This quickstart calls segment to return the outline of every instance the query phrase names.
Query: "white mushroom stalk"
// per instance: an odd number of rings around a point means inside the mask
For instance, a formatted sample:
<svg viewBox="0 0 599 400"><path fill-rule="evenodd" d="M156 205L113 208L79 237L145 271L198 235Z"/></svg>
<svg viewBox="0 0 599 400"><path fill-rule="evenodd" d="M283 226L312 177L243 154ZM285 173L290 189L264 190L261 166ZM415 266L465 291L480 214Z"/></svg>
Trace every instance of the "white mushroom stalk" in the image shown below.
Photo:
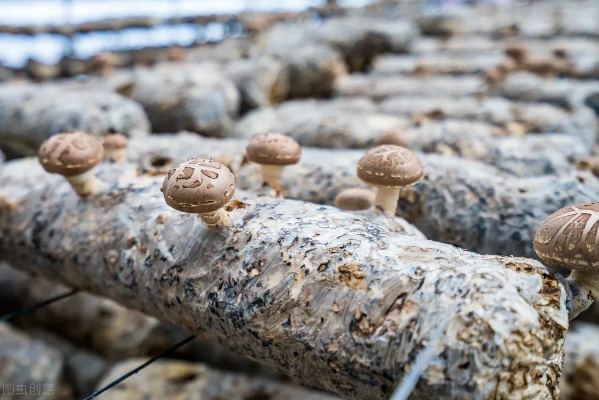
<svg viewBox="0 0 599 400"><path fill-rule="evenodd" d="M232 227L232 222L224 207L231 201L235 192L235 180L233 175L227 167L210 159L190 159L174 167L165 178L161 190L168 205L176 210L187 213L195 213L209 228Z"/></svg>
<svg viewBox="0 0 599 400"><path fill-rule="evenodd" d="M40 148L38 155L41 164L47 172L63 175L69 182L75 191L80 196L87 196L99 192L101 187L100 181L93 175L92 170L96 165L100 163L103 157L103 149L101 144L92 136L83 132L74 132L72 133L62 133L51 137L44 142Z"/></svg>

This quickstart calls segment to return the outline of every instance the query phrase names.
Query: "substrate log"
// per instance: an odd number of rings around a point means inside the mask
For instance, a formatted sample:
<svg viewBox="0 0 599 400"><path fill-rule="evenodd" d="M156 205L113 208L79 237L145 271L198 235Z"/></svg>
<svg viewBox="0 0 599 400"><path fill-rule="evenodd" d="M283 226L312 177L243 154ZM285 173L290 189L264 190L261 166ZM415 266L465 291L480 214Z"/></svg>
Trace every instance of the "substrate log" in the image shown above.
<svg viewBox="0 0 599 400"><path fill-rule="evenodd" d="M187 332L173 325L161 323L154 318L123 307L111 300L87 293L81 292L71 297L45 307L40 311L24 315L12 322L28 332L43 330L51 331L82 348L88 348L109 361L122 360L126 358L154 355L163 352L188 336ZM42 277L33 277L9 267L6 263L0 262L0 314L5 314L43 301L52 296L63 294L69 291L68 287ZM200 361L222 369L271 376L272 372L254 362L240 357L213 343L196 340L175 354L187 360Z"/></svg>
<svg viewBox="0 0 599 400"><path fill-rule="evenodd" d="M134 375L114 390L110 390L101 396L106 400L129 400L133 399L160 400L177 398L184 399L219 400L227 399L236 400L248 399L289 400L340 400L339 396L283 383L217 370L202 364L195 364L174 360L159 360L139 373ZM130 359L114 366L103 379L99 387L105 386L148 360L142 359Z"/></svg>
<svg viewBox="0 0 599 400"><path fill-rule="evenodd" d="M562 400L583 400L596 399L599 392L599 327L594 324L576 321L571 327L566 336L565 348L566 354L560 386L562 393Z"/></svg>
<svg viewBox="0 0 599 400"><path fill-rule="evenodd" d="M524 176L527 168L536 172L530 176L518 177L487 164L461 158L430 154L418 154L425 165L425 177L421 182L407 189L398 204L398 215L403 216L416 225L428 238L454 244L479 253L513 255L536 258L531 239L539 224L549 215L561 208L574 203L593 201L599 197L599 180L588 171L560 168L560 175L542 174L543 168L557 168L557 152L553 161L533 149L521 152L523 140L507 138L502 140L504 165L518 164ZM242 160L247 142L230 139L225 141L209 140L185 134L175 137L155 137L131 142L129 157L145 171L157 173L164 162L177 163L191 157L212 157L231 166L238 177L239 185L245 188L256 188L260 186L259 168ZM289 197L322 204L334 204L334 198L343 188L366 185L356 177L356 165L364 150L332 150L304 148L300 164L286 168L283 178L283 185ZM560 151L555 147L542 150Z"/></svg>
<svg viewBox="0 0 599 400"><path fill-rule="evenodd" d="M562 117L559 127L570 127L566 134L534 135L521 136L523 132L511 132L509 126L501 127L485 122L456 119L440 120L424 117L420 126L415 126L405 117L397 116L390 112L385 113L377 112L374 104L367 99L338 99L330 101L303 100L285 102L278 107L253 110L236 123L234 136L247 139L265 132L278 132L291 136L302 145L329 148L364 148L376 145L382 134L399 129L409 148L429 153L437 153L482 161L519 176L534 176L571 171L573 161L591 155L592 147L588 145L594 141L596 124L593 113L587 109L569 115L557 114ZM547 104L526 106L513 107L513 111L531 124L541 115L549 112L553 107ZM489 114L511 111L491 104ZM548 128L552 125L547 121Z"/></svg>
<svg viewBox="0 0 599 400"><path fill-rule="evenodd" d="M430 74L447 74L451 75L474 74L480 73L493 68L503 60L504 56L500 53L482 53L473 55L467 58L454 55L436 54L424 56L406 55L397 55L389 54L378 57L374 62L371 71L372 74L377 75L389 76L398 74L402 75L411 74L421 75Z"/></svg>
<svg viewBox="0 0 599 400"><path fill-rule="evenodd" d="M527 72L519 72L510 74L500 86L499 93L507 98L524 101L545 102L555 104L562 107L571 109L584 105L584 99L590 94L599 92L599 83L595 81L579 81L571 79L553 79L543 78Z"/></svg>
<svg viewBox="0 0 599 400"><path fill-rule="evenodd" d="M580 296L570 297L571 287L547 271L539 262L520 258L476 255L451 246L388 230L385 224L326 206L257 196L239 191L230 212L233 223L232 230L211 231L193 215L179 213L167 207L159 190L163 177L140 176L131 164L102 165L96 173L105 184L103 192L87 199L78 198L63 177L46 174L34 159L10 162L0 170L0 189L8 198L0 213L0 254L15 267L50 277L70 285L113 298L126 306L185 327L202 338L217 341L232 350L266 364L307 384L351 398L387 399L443 319L448 323L430 366L414 390L413 399L471 397L494 398L538 396L559 399L558 379L563 355L562 346L568 323L568 306Z"/></svg>
<svg viewBox="0 0 599 400"><path fill-rule="evenodd" d="M272 56L263 56L240 60L229 64L226 70L226 74L230 77L239 89L241 96L241 113L256 108L270 106L278 104L287 97L289 88L289 68L282 61Z"/></svg>
<svg viewBox="0 0 599 400"><path fill-rule="evenodd" d="M1 323L0 328L0 383L3 389L3 398L10 398L14 396L23 400L50 400L54 398L58 391L63 364L63 360L60 352L29 336L13 328L7 323ZM10 391L12 386L12 394Z"/></svg>
<svg viewBox="0 0 599 400"><path fill-rule="evenodd" d="M214 62L206 62L201 64L163 63L153 68L140 68L116 76L107 83L142 105L150 120L153 132L178 132L182 130L190 130L206 136L223 137L230 135L232 119L238 114L241 100L240 93L232 80L225 75L221 65ZM106 85L105 79L87 85Z"/></svg>
<svg viewBox="0 0 599 400"><path fill-rule="evenodd" d="M490 97L482 99L471 97L454 98L450 97L428 96L396 96L385 99L380 105L380 109L386 113L407 117L423 116L433 118L453 118L489 122L503 127L509 130L511 125L515 122L521 125L524 133L566 133L583 139L586 143L590 140L594 140L596 135L597 123L595 116L591 110L585 107L578 107L571 111L546 103L537 103L515 102L499 97Z"/></svg>
<svg viewBox="0 0 599 400"><path fill-rule="evenodd" d="M336 87L335 94L341 97L368 97L376 101L380 101L391 96L402 95L409 96L413 95L446 96L452 96L456 97L480 95L486 92L485 84L482 78L477 76L448 76L414 77L409 75L388 77L369 74L351 74L339 79Z"/></svg>
<svg viewBox="0 0 599 400"><path fill-rule="evenodd" d="M361 17L353 16L341 18L332 18L325 21L320 25L299 25L279 24L274 26L265 33L263 40L263 45L268 52L277 52L283 49L292 49L309 45L323 45L337 50L343 57L349 71L367 71L376 56L385 52L404 53L409 52L418 30L414 24L407 20Z"/></svg>
<svg viewBox="0 0 599 400"><path fill-rule="evenodd" d="M61 85L31 85L5 84L0 89L0 148L10 157L36 154L41 143L53 134L73 130L81 130L97 136L102 136L110 132L119 132L131 136L146 135L149 130L148 118L139 104L115 93L105 90L79 90Z"/></svg>

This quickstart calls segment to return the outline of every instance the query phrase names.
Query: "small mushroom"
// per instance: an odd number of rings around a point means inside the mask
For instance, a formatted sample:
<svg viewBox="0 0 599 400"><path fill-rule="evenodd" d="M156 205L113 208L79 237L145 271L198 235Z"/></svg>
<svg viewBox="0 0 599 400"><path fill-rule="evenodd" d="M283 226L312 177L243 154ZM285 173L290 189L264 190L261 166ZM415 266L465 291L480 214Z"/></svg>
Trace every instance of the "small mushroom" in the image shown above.
<svg viewBox="0 0 599 400"><path fill-rule="evenodd" d="M513 58L511 58L507 57L496 66L497 71L502 75L505 76L517 70L518 66Z"/></svg>
<svg viewBox="0 0 599 400"><path fill-rule="evenodd" d="M584 203L572 205L561 209L549 216L539 227L534 235L533 244L535 251L542 262L549 266L556 267L563 267L572 269L571 278L595 298L599 297L599 234L598 230L599 224L599 203Z"/></svg>
<svg viewBox="0 0 599 400"><path fill-rule="evenodd" d="M121 162L125 160L125 150L128 145L128 140L126 136L116 133L118 134L110 134L105 136L103 145L104 149L105 159L111 161L117 162Z"/></svg>
<svg viewBox="0 0 599 400"><path fill-rule="evenodd" d="M401 188L414 184L421 180L424 175L424 168L418 156L407 148L393 145L381 145L368 150L358 163L357 171L358 177L366 183L376 187L377 191L375 201L375 205L382 208L385 213L394 216L396 210Z"/></svg>
<svg viewBox="0 0 599 400"><path fill-rule="evenodd" d="M377 139L376 142L377 145L381 145L388 144L405 147L409 144L409 136L404 130L400 129L392 129L382 133Z"/></svg>
<svg viewBox="0 0 599 400"><path fill-rule="evenodd" d="M231 201L235 192L235 178L227 167L210 159L198 159L194 158L181 163L170 170L164 180L161 190L167 205L181 212L198 214L200 219L206 223L210 228L215 228L220 226L231 227L233 223L224 207Z"/></svg>
<svg viewBox="0 0 599 400"><path fill-rule="evenodd" d="M250 142L246 149L246 156L249 161L260 164L262 173L263 181L274 189L279 193L281 192L281 185L280 181L283 171L286 166L298 163L301 157L302 148L292 137L276 133L269 133L267 134L255 136Z"/></svg>
<svg viewBox="0 0 599 400"><path fill-rule="evenodd" d="M590 170L594 175L599 177L599 157L595 156L591 157L589 157L581 159L576 162L576 167L580 170Z"/></svg>
<svg viewBox="0 0 599 400"><path fill-rule="evenodd" d="M336 207L345 210L354 211L365 210L373 207L375 201L376 193L371 190L363 188L348 188L339 192L335 199L334 203Z"/></svg>
<svg viewBox="0 0 599 400"><path fill-rule="evenodd" d="M529 54L529 50L526 44L522 42L515 42L510 44L506 47L505 52L506 56L511 58L519 65L523 64L524 61L528 58Z"/></svg>
<svg viewBox="0 0 599 400"><path fill-rule="evenodd" d="M558 59L566 60L569 58L569 54L567 49L564 47L560 47L562 46L554 48L552 53L553 57L554 57Z"/></svg>
<svg viewBox="0 0 599 400"><path fill-rule="evenodd" d="M118 54L111 52L103 52L95 55L90 61L90 69L93 71L97 71L103 77L109 77L113 74L114 68L118 65L120 60Z"/></svg>
<svg viewBox="0 0 599 400"><path fill-rule="evenodd" d="M103 155L103 148L100 142L94 137L83 132L74 132L72 133L63 133L52 136L43 143L40 148L38 154L40 162L47 172L63 175L69 182L78 195L83 196L97 193L100 188L100 182L91 172L94 167L101 162Z"/></svg>

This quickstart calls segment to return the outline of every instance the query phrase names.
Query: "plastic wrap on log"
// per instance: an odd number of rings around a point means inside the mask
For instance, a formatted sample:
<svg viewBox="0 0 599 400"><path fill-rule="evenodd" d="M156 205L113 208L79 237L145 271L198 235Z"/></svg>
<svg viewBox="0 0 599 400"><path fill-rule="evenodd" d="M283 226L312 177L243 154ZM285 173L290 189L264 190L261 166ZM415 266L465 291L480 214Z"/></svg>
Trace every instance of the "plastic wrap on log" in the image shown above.
<svg viewBox="0 0 599 400"><path fill-rule="evenodd" d="M179 213L166 206L159 190L163 177L140 176L132 164L101 165L96 174L107 184L101 195L80 199L60 176L46 175L34 159L11 162L0 170L0 190L9 196L0 213L0 254L15 267L45 275L76 287L111 297L126 306L185 327L202 338L218 341L229 349L262 362L306 384L353 398L386 399L412 365L441 319L449 322L430 366L414 390L413 399L472 397L486 398L525 397L560 398L557 383L561 368L563 339L568 325L569 288L536 261L512 257L482 256L448 245L389 231L383 224L329 207L294 201L237 194L240 201L229 211L234 229L212 232L193 215Z"/></svg>
<svg viewBox="0 0 599 400"><path fill-rule="evenodd" d="M503 154L505 166L518 164L524 176L527 170L536 171L532 176L516 177L484 163L453 157L429 154L419 154L425 165L425 177L422 181L406 191L406 196L399 201L397 214L405 217L419 228L428 238L454 244L480 253L524 256L537 258L532 246L532 237L537 227L548 215L569 204L592 201L599 197L599 181L588 171L560 168L561 172L558 176L541 174L544 167L558 166L557 159L548 163L543 151L521 150L528 140L505 137L501 142L503 150L494 156ZM336 194L347 187L366 186L356 176L357 163L364 150L329 150L304 148L301 163L287 168L283 176L283 185L289 197L317 203L333 204ZM259 169L254 165L242 162L247 142L238 140L216 141L184 134L174 140L170 137L152 137L142 141L133 140L128 156L144 170L152 171L150 163L151 159L179 161L192 157L212 157L230 166L237 176L241 188L257 188L260 184ZM551 152L561 151L557 145ZM536 138L531 136L530 141L534 143Z"/></svg>
<svg viewBox="0 0 599 400"><path fill-rule="evenodd" d="M40 144L50 136L56 133L72 130L86 131L97 136L102 136L109 132L120 132L131 136L146 135L149 130L148 118L138 103L104 89L80 90L62 85L27 85L7 84L0 87L0 148L10 157L36 154Z"/></svg>

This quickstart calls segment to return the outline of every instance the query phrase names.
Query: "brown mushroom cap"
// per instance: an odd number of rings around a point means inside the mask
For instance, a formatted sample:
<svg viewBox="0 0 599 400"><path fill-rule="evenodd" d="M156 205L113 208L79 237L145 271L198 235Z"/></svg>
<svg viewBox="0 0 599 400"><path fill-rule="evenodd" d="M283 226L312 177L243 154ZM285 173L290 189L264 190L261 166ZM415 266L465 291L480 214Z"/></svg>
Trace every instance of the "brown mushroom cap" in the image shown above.
<svg viewBox="0 0 599 400"><path fill-rule="evenodd" d="M548 265L566 267L579 270L594 270L599 268L599 237L598 233L599 221L599 202L577 204L563 208L548 217L538 228L533 240L534 249L541 260Z"/></svg>
<svg viewBox="0 0 599 400"><path fill-rule="evenodd" d="M128 141L127 137L121 134L110 134L105 136L103 145L106 150L118 150L126 148L128 145Z"/></svg>
<svg viewBox="0 0 599 400"><path fill-rule="evenodd" d="M505 54L509 57L513 58L517 63L521 63L527 58L529 54L528 47L525 43L521 42L515 42L507 45L505 50Z"/></svg>
<svg viewBox="0 0 599 400"><path fill-rule="evenodd" d="M334 201L336 207L346 210L364 210L373 207L375 200L376 194L372 189L358 188L348 188L339 192Z"/></svg>
<svg viewBox="0 0 599 400"><path fill-rule="evenodd" d="M302 150L300 145L292 138L288 136L276 133L269 133L262 135L256 136L252 139L247 147L246 152L247 158L251 161L263 165L267 165L284 166L298 163L300 159Z"/></svg>
<svg viewBox="0 0 599 400"><path fill-rule="evenodd" d="M235 178L227 167L210 159L190 159L175 166L166 176L161 189L167 204L176 210L189 213L209 213L217 210L229 203L235 192Z"/></svg>
<svg viewBox="0 0 599 400"><path fill-rule="evenodd" d="M408 186L421 180L424 174L424 167L417 155L408 149L403 147L392 145L382 145L368 150L358 163L357 173L359 178L370 185L388 187L397 187Z"/></svg>
<svg viewBox="0 0 599 400"><path fill-rule="evenodd" d="M63 133L52 136L43 143L40 148L38 154L40 162L45 170L51 173L57 173L69 177L80 175L92 169L103 160L103 148L101 143L94 137L83 132L74 132L72 133Z"/></svg>

